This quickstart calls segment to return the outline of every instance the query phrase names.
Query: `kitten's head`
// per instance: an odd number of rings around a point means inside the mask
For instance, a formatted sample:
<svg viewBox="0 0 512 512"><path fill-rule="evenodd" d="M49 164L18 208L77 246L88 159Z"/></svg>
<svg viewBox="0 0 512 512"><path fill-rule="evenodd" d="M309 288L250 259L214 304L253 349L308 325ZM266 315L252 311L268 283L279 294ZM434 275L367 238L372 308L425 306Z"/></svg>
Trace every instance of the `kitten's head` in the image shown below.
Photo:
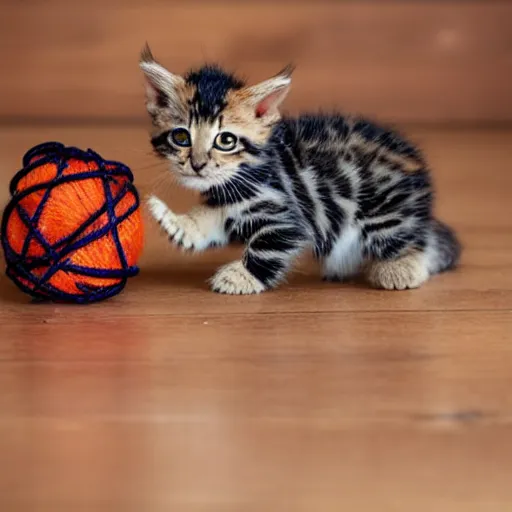
<svg viewBox="0 0 512 512"><path fill-rule="evenodd" d="M254 86L246 86L244 82L216 66L204 66L183 76L171 73L156 61L147 45L141 55L140 66L144 73L146 85L146 106L153 122L152 144L157 154L171 161L171 169L185 186L203 191L214 185L221 185L236 173L241 163L254 161L259 148L267 141L273 126L280 118L278 108L288 92L293 68L289 66L276 75Z"/></svg>

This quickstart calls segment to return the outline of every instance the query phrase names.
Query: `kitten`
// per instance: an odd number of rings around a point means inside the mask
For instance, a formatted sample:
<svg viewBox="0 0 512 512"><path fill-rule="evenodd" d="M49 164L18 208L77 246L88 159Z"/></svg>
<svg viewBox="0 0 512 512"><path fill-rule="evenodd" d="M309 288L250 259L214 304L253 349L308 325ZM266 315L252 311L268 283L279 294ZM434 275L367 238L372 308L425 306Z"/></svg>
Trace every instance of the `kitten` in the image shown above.
<svg viewBox="0 0 512 512"><path fill-rule="evenodd" d="M453 268L459 261L460 245L451 229L433 217L433 189L427 164L419 150L399 135L364 119L331 115L302 115L297 118L281 117L279 108L290 88L292 67L256 85L250 86L216 66L205 66L182 76L174 74L158 64L147 45L141 55L140 65L145 75L146 105L153 127L151 142L156 153L170 162L171 169L183 186L200 191L203 201L186 214L176 214L156 196L149 197L148 206L152 215L174 243L188 250L197 251L238 241L245 243L243 258L221 267L209 281L214 291L230 294L252 294L277 287L285 278L297 257L308 247L322 264L324 279L343 281L362 273L373 287L400 290L418 287L432 275Z"/></svg>

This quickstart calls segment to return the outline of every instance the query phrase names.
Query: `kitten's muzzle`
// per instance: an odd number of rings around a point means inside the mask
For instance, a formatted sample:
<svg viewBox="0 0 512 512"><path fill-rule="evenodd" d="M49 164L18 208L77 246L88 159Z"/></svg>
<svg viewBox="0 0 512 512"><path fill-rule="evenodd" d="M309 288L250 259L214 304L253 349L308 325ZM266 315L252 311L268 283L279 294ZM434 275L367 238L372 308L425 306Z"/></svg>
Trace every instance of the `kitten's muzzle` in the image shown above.
<svg viewBox="0 0 512 512"><path fill-rule="evenodd" d="M198 162L191 158L190 160L190 164L192 168L196 174L199 174L201 170L205 168L207 164L207 161Z"/></svg>

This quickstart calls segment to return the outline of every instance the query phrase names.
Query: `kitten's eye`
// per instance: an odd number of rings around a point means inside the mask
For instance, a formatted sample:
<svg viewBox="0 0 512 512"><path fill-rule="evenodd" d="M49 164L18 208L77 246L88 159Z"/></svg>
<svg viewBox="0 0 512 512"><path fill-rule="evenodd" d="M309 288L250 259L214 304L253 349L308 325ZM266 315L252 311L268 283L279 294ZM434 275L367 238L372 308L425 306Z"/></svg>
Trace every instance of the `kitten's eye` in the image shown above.
<svg viewBox="0 0 512 512"><path fill-rule="evenodd" d="M233 134L229 132L221 132L216 136L214 143L214 147L222 151L229 151L233 150L236 146L238 138Z"/></svg>
<svg viewBox="0 0 512 512"><path fill-rule="evenodd" d="M171 140L177 145L183 147L187 147L191 145L189 132L184 128L176 128L171 131L170 136Z"/></svg>

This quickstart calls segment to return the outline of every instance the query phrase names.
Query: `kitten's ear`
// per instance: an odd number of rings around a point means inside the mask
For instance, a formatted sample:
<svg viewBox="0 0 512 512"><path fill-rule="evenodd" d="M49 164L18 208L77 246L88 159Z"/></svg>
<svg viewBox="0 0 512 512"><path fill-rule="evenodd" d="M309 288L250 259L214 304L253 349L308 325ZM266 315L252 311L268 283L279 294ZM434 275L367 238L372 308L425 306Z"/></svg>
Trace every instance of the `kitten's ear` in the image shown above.
<svg viewBox="0 0 512 512"><path fill-rule="evenodd" d="M153 56L147 42L141 53L139 65L143 72L145 77L146 103L147 108L150 113L155 113L159 110L176 107L179 102L179 90L184 87L185 81L183 77L170 72L158 63Z"/></svg>
<svg viewBox="0 0 512 512"><path fill-rule="evenodd" d="M279 115L278 108L288 93L291 86L291 76L294 70L294 66L290 64L273 77L248 88L247 92L250 98L251 103L255 110L256 117L260 118Z"/></svg>

